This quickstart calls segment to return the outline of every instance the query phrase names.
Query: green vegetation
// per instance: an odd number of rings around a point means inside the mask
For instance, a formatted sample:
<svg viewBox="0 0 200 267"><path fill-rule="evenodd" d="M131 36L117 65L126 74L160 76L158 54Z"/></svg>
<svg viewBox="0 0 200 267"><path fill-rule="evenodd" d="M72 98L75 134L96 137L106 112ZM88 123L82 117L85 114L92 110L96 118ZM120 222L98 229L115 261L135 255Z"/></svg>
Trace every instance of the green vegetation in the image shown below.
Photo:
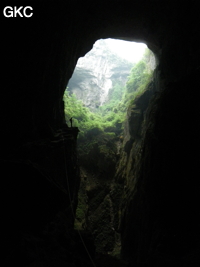
<svg viewBox="0 0 200 267"><path fill-rule="evenodd" d="M119 208L121 201L123 189L123 184L114 184L113 179L116 169L116 164L119 158L120 151L123 138L122 134L124 122L126 118L127 109L130 108L136 98L145 91L146 86L150 82L152 75L148 64L151 53L148 49L142 60L133 66L128 77L125 85L119 82L115 82L109 92L106 103L93 112L88 108L83 105L82 101L77 99L75 95L70 93L68 89L64 93L65 113L66 122L69 123L70 118L73 117L73 125L79 128L80 132L78 136L78 147L79 163L83 173L80 186L78 198L78 205L76 211L76 216L74 228L80 230L86 230L92 233L96 248L96 252L103 254L109 252L114 257L119 258L120 252L120 237L114 229L118 229L121 213Z"/></svg>
<svg viewBox="0 0 200 267"><path fill-rule="evenodd" d="M135 97L142 93L146 87L150 80L152 76L152 71L149 70L147 64L149 56L152 52L147 49L142 60L140 61L132 67L130 75L128 76L126 85L124 86L118 83L114 84L113 88L109 90L108 100L105 104L100 107L97 112L91 112L88 107L84 107L83 103L79 100L78 100L74 94L70 94L68 89L64 92L65 112L66 121L69 122L70 117L73 117L73 126L78 127L80 131L79 135L79 139L90 138L93 136L96 136L103 132L117 136L121 135L123 127L123 124L128 106L134 101Z"/></svg>
<svg viewBox="0 0 200 267"><path fill-rule="evenodd" d="M118 133L122 128L122 123L124 119L124 115L122 112L118 113L116 107L116 102L111 101L110 105L106 105L96 113L91 112L88 108L83 106L82 102L76 98L75 94L70 95L68 90L66 90L64 95L65 109L65 117L68 122L71 117L73 117L73 126L79 127L80 133L78 138L84 137L88 137L97 135L103 131L108 132L114 132Z"/></svg>

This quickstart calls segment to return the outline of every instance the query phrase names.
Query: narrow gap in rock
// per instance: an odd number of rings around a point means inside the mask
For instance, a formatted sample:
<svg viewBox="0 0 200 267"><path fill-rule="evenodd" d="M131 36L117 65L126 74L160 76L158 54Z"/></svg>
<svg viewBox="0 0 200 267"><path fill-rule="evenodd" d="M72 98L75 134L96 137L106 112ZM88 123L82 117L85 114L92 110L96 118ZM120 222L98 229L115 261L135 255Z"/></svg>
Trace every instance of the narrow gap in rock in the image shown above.
<svg viewBox="0 0 200 267"><path fill-rule="evenodd" d="M144 44L112 39L100 39L94 44L93 49L84 56L78 60L76 67L64 93L65 111L65 116L66 122L71 128L78 127L79 131L77 143L78 147L78 153L81 175L81 180L74 228L87 239L82 240L86 245L93 243L99 266L107 266L105 262L120 261L121 245L121 211L127 183L125 176L121 174L123 168L130 172L129 160L130 154L134 158L137 153L137 147L141 139L142 125L144 122L146 109L153 92L152 84L153 74L156 64L154 55Z"/></svg>

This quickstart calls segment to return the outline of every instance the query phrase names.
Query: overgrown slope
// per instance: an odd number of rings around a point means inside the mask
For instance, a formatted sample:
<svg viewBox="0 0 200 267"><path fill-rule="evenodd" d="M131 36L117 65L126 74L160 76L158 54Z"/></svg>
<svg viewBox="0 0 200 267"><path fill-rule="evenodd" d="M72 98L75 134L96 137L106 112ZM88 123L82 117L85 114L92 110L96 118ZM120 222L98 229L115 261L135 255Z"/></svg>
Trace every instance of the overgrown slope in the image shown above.
<svg viewBox="0 0 200 267"><path fill-rule="evenodd" d="M64 96L66 116L66 122L72 117L74 126L78 126L80 131L78 139L78 146L79 162L81 169L82 177L79 194L79 201L77 209L77 216L75 226L79 229L84 229L92 233L97 253L108 253L114 255L119 255L120 249L120 234L119 236L121 210L120 212L121 199L124 189L124 181L115 178L116 174L116 166L120 159L120 155L129 148L128 144L123 142L127 137L126 128L127 123L132 123L132 131L136 133L141 126L144 117L142 113L147 104L150 97L149 93L152 76L152 70L150 70L148 63L149 57L153 55L150 51L146 51L144 58L132 68L130 74L127 79L126 85L122 87L119 83L114 85L109 92L108 101L95 112L91 111L79 101L73 93L71 96L67 89Z"/></svg>

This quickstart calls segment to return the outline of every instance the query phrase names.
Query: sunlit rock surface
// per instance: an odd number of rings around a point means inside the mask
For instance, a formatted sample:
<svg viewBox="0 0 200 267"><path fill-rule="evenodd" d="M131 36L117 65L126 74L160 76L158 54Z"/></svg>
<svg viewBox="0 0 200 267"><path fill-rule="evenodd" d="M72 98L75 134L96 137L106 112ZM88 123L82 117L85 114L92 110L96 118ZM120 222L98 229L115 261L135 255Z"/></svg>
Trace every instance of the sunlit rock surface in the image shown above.
<svg viewBox="0 0 200 267"><path fill-rule="evenodd" d="M92 110L94 110L106 102L109 90L114 84L118 82L123 86L125 83L128 75L133 65L129 62L110 51L110 50L105 40L101 39L94 44L93 49L89 52L83 57L79 58L74 72L72 77L69 82L68 87L70 92L75 94L78 99L82 100L83 104L88 107Z"/></svg>

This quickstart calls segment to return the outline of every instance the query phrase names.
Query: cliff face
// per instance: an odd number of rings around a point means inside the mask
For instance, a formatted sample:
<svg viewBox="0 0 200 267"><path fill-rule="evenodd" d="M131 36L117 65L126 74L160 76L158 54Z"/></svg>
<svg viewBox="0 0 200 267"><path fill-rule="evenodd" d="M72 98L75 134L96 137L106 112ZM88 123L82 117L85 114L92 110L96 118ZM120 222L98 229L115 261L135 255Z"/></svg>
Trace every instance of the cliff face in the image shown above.
<svg viewBox="0 0 200 267"><path fill-rule="evenodd" d="M96 252L119 256L121 247L120 230L120 218L123 192L127 185L127 176L131 176L133 166L138 152L136 148L141 139L142 131L142 127L144 120L146 110L154 89L153 82L148 79L150 83L147 88L137 93L137 97L134 100L134 94L129 94L129 101L132 96L132 104L128 107L127 118L125 122L125 129L123 134L122 130L117 133L117 127L113 125L110 129L109 133L100 130L86 135L84 139L78 139L79 149L79 160L82 171L81 188L79 195L79 202L77 212L77 221L76 225L85 229L93 235L96 248ZM139 71L139 65L136 69L140 80L139 84L129 83L129 90L133 92L138 90L148 82L143 81L146 73L152 71L154 59L153 55L147 50L145 61L146 64L145 69ZM125 194L124 199L128 198ZM133 78L128 79L133 81Z"/></svg>
<svg viewBox="0 0 200 267"><path fill-rule="evenodd" d="M90 232L93 237L97 253L110 254L119 256L121 245L119 231L119 208L121 193L123 189L121 185L116 183L114 178L116 162L117 162L119 155L118 149L120 145L119 139L103 132L98 135L91 136L90 140L85 141L84 151L79 156L79 161L81 165L81 182L79 194L79 201L76 215L77 219L76 224L80 229L84 229Z"/></svg>
<svg viewBox="0 0 200 267"><path fill-rule="evenodd" d="M198 150L199 144L197 137L199 131L195 128L191 133L190 126L194 122L193 111L197 112L197 102L193 95L188 96L188 88L194 88L195 84L199 87L198 72L194 72L191 76L181 81L170 72L165 77L165 81L161 80L159 74L160 70L166 62L163 60L154 73L154 78L148 89L129 108L127 114L127 119L124 131L124 135L123 148L121 152L116 174L116 181L121 182L124 186L122 195L121 210L122 214L121 219L122 255L132 263L144 264L144 266L179 266L183 263L186 266L195 266L199 260L199 249L196 234L199 235L199 231L197 225L200 221L195 219L196 209L199 201L197 196L200 184L194 181L194 177L197 170L198 158L191 153L191 158L185 157L184 151ZM188 186L192 189L193 193L188 199L186 191ZM180 65L180 69L176 70L179 74L181 69L185 71L184 65ZM185 134L192 143L185 142ZM188 226L190 219L194 228ZM188 168L188 163L193 165L192 169ZM194 242L191 249L190 242ZM194 144L198 146L194 148Z"/></svg>
<svg viewBox="0 0 200 267"><path fill-rule="evenodd" d="M130 72L132 65L131 63L119 57L115 53L111 52L105 40L101 39L95 43L93 49L84 56L86 57L79 58L75 69L73 75L68 84L69 90L70 92L75 94L78 99L82 100L83 104L88 107L93 111L100 106L106 102L109 90L115 83L119 83L123 86L125 84L127 76Z"/></svg>
<svg viewBox="0 0 200 267"><path fill-rule="evenodd" d="M145 119L146 112L151 98L153 96L155 88L155 81L152 81L147 87L144 92L137 96L133 103L128 107L126 118L123 135L123 140L122 147L118 164L115 175L117 180L119 180L124 184L125 188L129 188L130 184L130 180L134 179L133 174L133 169L135 165L136 160L140 153L140 146Z"/></svg>

